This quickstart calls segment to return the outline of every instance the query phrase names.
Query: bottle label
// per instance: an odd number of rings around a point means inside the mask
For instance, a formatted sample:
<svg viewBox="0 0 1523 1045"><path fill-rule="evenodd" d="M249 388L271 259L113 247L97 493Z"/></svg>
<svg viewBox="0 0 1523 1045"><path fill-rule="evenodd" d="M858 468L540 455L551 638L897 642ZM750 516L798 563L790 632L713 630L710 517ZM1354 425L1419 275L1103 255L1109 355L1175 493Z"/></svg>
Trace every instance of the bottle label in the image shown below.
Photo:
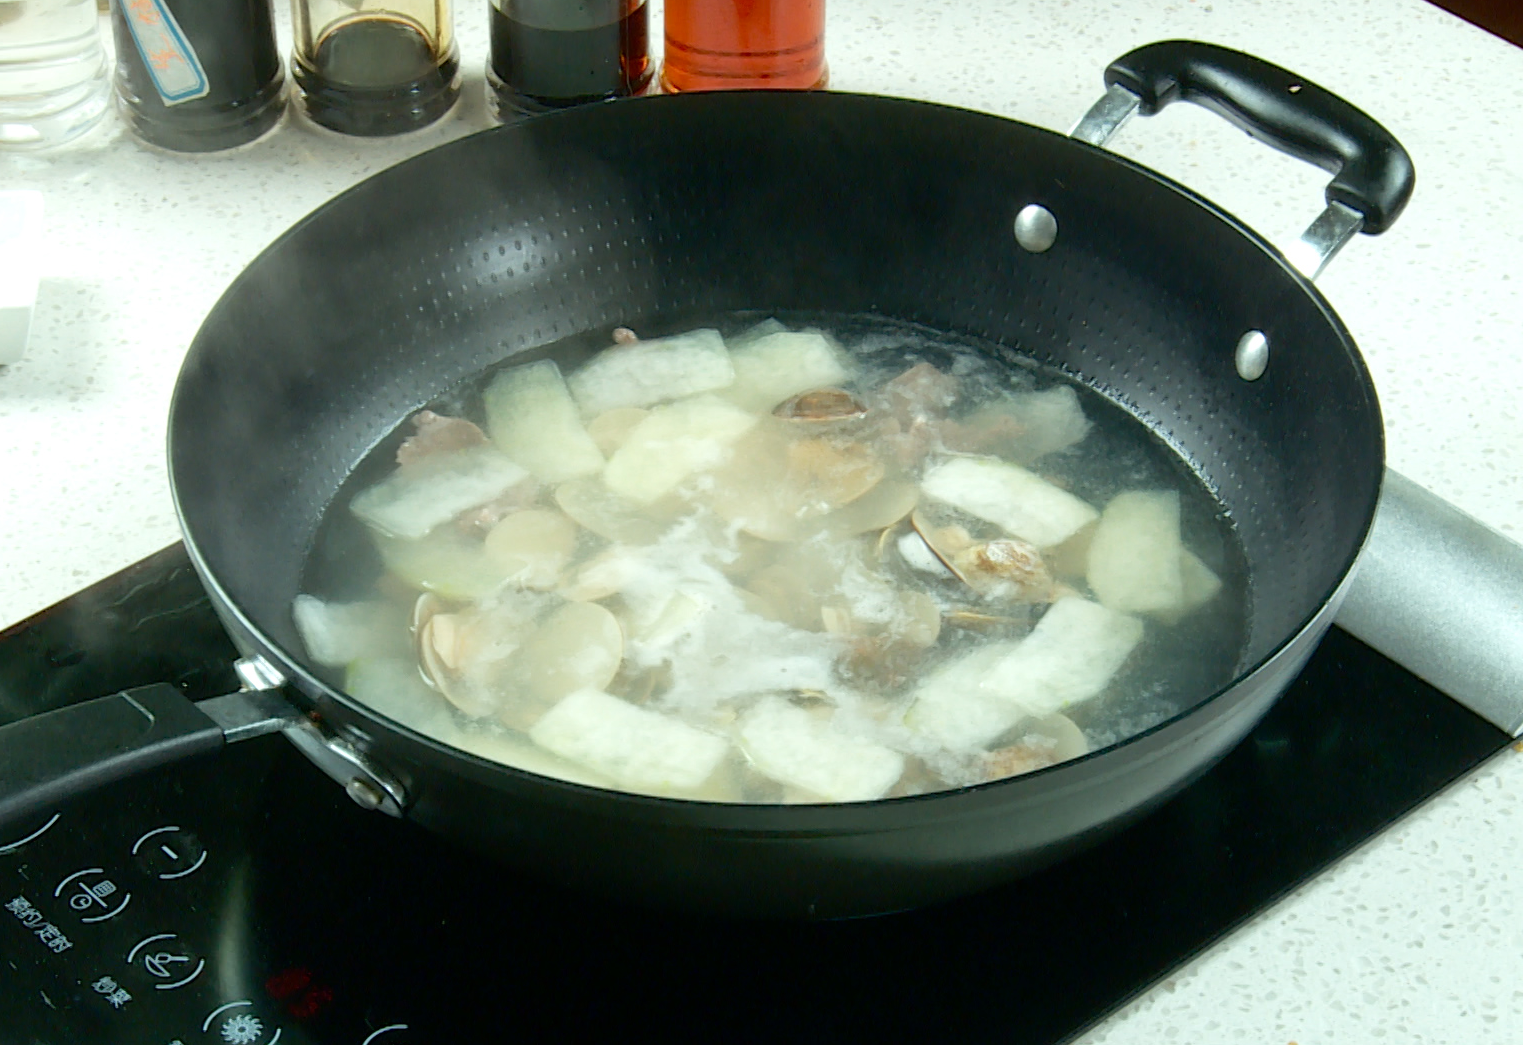
<svg viewBox="0 0 1523 1045"><path fill-rule="evenodd" d="M119 0L120 8L147 70L164 104L170 106L206 96L211 88L204 69L196 53L163 0Z"/></svg>

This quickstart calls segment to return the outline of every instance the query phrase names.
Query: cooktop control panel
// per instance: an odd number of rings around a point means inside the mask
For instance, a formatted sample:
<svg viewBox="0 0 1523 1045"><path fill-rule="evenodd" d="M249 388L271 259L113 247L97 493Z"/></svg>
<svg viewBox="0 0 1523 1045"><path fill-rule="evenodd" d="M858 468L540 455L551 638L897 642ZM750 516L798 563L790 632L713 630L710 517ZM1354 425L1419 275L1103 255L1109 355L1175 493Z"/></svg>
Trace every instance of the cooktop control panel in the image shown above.
<svg viewBox="0 0 1523 1045"><path fill-rule="evenodd" d="M1017 883L954 903L891 917L819 924L725 922L640 910L577 894L479 857L413 824L361 810L282 738L274 734L118 784L23 823L0 824L0 1045L406 1045L484 1041L626 1040L641 1036L688 1042L1065 1040L1423 799L1509 744L1512 739L1335 628L1283 700L1223 762L1162 807L1092 849ZM229 691L234 654L178 545L0 635L0 723L101 693L168 680L196 699Z"/></svg>
<svg viewBox="0 0 1523 1045"><path fill-rule="evenodd" d="M329 1045L408 1045L422 1041L402 1012L371 1006L354 985L324 966L322 950L304 949L300 925L271 924L281 890L300 883L269 881L273 868L258 844L267 816L259 809L281 741L274 737L227 750L215 758L128 783L0 830L0 950L11 974L0 977L0 1010L7 1014L0 1040L35 1045L130 1042L148 1045ZM313 793L313 816L339 815L330 787Z"/></svg>

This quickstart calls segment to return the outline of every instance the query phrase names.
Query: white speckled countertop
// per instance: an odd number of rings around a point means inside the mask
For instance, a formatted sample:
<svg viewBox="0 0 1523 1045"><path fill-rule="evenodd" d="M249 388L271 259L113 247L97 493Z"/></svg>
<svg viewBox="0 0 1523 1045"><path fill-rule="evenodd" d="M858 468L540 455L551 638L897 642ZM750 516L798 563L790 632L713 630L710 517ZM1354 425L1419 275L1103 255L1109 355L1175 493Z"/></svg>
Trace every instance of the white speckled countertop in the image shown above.
<svg viewBox="0 0 1523 1045"><path fill-rule="evenodd" d="M1417 0L831 0L827 41L835 88L930 98L1065 131L1099 93L1106 62L1151 39L1193 37L1255 52L1336 91L1384 122L1410 149L1419 175L1415 201L1391 233L1350 244L1320 283L1366 353L1386 412L1390 465L1504 533L1523 540L1523 407L1523 156L1515 98L1523 52ZM163 454L165 413L178 364L201 319L231 278L281 230L349 184L418 150L487 126L480 74L486 53L485 0L472 0L456 14L467 81L464 101L445 121L400 141L347 140L289 119L263 140L226 154L195 157L152 151L114 125L54 154L0 155L0 188L40 188L46 197L48 231L31 346L19 364L0 368L0 513L7 543L0 555L0 624L17 620L177 539ZM1349 1043L1379 1040L1477 1044L1523 1042L1523 759L1505 753L1080 1039L1087 1045L1170 1042ZM1178 107L1126 128L1112 146L1194 187L1279 242L1289 242L1319 210L1324 174L1270 152L1202 111Z"/></svg>

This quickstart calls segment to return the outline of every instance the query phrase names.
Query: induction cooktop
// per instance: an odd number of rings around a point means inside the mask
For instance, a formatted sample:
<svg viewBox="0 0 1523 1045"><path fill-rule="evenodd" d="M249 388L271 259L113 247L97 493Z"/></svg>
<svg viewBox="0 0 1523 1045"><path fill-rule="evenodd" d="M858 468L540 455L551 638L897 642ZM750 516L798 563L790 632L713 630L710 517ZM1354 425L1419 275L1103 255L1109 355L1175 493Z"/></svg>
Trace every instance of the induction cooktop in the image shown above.
<svg viewBox="0 0 1523 1045"><path fill-rule="evenodd" d="M623 908L505 869L404 822L362 810L277 734L121 783L0 831L0 1045L351 1045L649 1038L685 1041L1067 1041L1511 742L1511 737L1337 627L1272 712L1222 763L1154 812L1073 859L993 891L919 912L824 924L734 922ZM0 723L132 686L169 680L196 700L237 689L231 648L179 544L0 634Z"/></svg>

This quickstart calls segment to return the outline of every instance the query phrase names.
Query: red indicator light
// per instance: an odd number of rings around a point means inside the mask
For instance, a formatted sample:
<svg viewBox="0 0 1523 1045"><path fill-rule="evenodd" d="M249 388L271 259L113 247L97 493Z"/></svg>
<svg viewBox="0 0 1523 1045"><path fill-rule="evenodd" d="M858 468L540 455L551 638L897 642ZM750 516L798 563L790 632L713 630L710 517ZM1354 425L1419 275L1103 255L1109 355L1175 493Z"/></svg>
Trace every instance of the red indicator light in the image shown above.
<svg viewBox="0 0 1523 1045"><path fill-rule="evenodd" d="M325 986L317 986L308 990L299 998L288 1005L287 1010L294 1019L305 1021L313 1018L322 1012L333 999L333 990Z"/></svg>
<svg viewBox="0 0 1523 1045"><path fill-rule="evenodd" d="M311 972L305 968L298 967L282 970L272 975L265 981L265 990L274 1000L283 1001L308 987L312 980Z"/></svg>

